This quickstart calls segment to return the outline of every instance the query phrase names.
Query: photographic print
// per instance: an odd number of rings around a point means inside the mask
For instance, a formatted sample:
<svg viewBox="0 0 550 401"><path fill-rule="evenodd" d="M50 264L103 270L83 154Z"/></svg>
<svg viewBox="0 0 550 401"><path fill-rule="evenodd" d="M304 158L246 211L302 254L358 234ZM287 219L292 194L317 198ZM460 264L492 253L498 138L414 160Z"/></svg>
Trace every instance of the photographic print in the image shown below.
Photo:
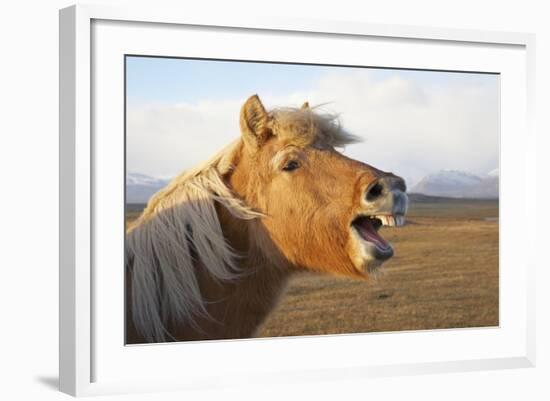
<svg viewBox="0 0 550 401"><path fill-rule="evenodd" d="M125 56L125 250L126 344L271 337L325 335L499 326L499 142L500 98L498 74L371 67L157 57Z"/></svg>

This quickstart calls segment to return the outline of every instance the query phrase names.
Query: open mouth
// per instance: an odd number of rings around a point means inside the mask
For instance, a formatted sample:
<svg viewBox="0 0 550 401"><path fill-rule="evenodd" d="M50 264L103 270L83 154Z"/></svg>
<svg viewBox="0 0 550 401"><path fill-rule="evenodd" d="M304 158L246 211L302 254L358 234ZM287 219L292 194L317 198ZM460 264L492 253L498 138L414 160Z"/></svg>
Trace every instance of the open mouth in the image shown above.
<svg viewBox="0 0 550 401"><path fill-rule="evenodd" d="M393 256L393 250L391 246L378 232L378 231L382 225L394 227L404 225L405 220L404 215L373 215L369 216L361 215L352 220L352 227L354 228L361 240L373 245L374 249L373 256L377 259L382 261L388 259Z"/></svg>

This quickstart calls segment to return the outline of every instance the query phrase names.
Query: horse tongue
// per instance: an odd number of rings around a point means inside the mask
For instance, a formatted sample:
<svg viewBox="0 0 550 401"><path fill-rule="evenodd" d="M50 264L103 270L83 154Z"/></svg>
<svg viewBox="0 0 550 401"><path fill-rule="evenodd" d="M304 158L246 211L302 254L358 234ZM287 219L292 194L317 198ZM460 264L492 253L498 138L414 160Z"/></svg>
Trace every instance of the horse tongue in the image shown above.
<svg viewBox="0 0 550 401"><path fill-rule="evenodd" d="M360 223L357 226L362 237L366 240L373 243L380 249L388 249L389 245L386 240L379 235L372 223L369 219L362 219Z"/></svg>

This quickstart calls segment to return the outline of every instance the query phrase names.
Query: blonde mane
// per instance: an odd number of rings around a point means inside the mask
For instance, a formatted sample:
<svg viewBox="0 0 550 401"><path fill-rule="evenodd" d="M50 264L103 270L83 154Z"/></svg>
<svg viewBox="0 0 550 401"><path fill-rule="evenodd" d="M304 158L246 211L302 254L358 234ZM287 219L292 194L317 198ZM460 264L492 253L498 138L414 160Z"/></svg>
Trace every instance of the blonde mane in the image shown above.
<svg viewBox="0 0 550 401"><path fill-rule="evenodd" d="M326 146L337 147L342 147L349 144L360 142L362 139L344 130L337 114L316 112L322 105L311 108L306 103L307 107L297 108L288 107L275 109L270 112L271 119L270 127L277 136L290 137L293 141L306 145L317 142Z"/></svg>
<svg viewBox="0 0 550 401"><path fill-rule="evenodd" d="M201 261L202 265L214 279L225 281L239 279L240 267L236 261L237 256L224 237L215 206L216 201L238 219L249 220L262 216L261 211L255 211L234 195L224 182L223 178L234 167L230 164L241 143L239 138L206 162L191 170L182 173L151 198L141 216L128 228L126 238L126 265L131 278L131 292L132 318L137 331L149 342L160 342L172 337L166 327L171 323L186 323L196 328L195 320L199 316L208 317L205 301L202 297L195 271L197 259ZM296 140L306 143L321 142L327 145L337 147L359 141L356 137L343 130L335 115L314 113L310 107L303 109L285 108L272 110L270 114L273 133L277 135L293 135Z"/></svg>

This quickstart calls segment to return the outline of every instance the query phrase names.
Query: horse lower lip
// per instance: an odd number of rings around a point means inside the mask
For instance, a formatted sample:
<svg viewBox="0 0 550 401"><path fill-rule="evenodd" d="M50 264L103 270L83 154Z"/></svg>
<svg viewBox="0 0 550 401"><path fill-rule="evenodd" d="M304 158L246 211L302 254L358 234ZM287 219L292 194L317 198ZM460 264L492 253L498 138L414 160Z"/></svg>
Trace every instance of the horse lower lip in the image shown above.
<svg viewBox="0 0 550 401"><path fill-rule="evenodd" d="M376 247L376 258L380 260L386 260L392 257L393 255L393 250L390 245L387 248L383 249Z"/></svg>

